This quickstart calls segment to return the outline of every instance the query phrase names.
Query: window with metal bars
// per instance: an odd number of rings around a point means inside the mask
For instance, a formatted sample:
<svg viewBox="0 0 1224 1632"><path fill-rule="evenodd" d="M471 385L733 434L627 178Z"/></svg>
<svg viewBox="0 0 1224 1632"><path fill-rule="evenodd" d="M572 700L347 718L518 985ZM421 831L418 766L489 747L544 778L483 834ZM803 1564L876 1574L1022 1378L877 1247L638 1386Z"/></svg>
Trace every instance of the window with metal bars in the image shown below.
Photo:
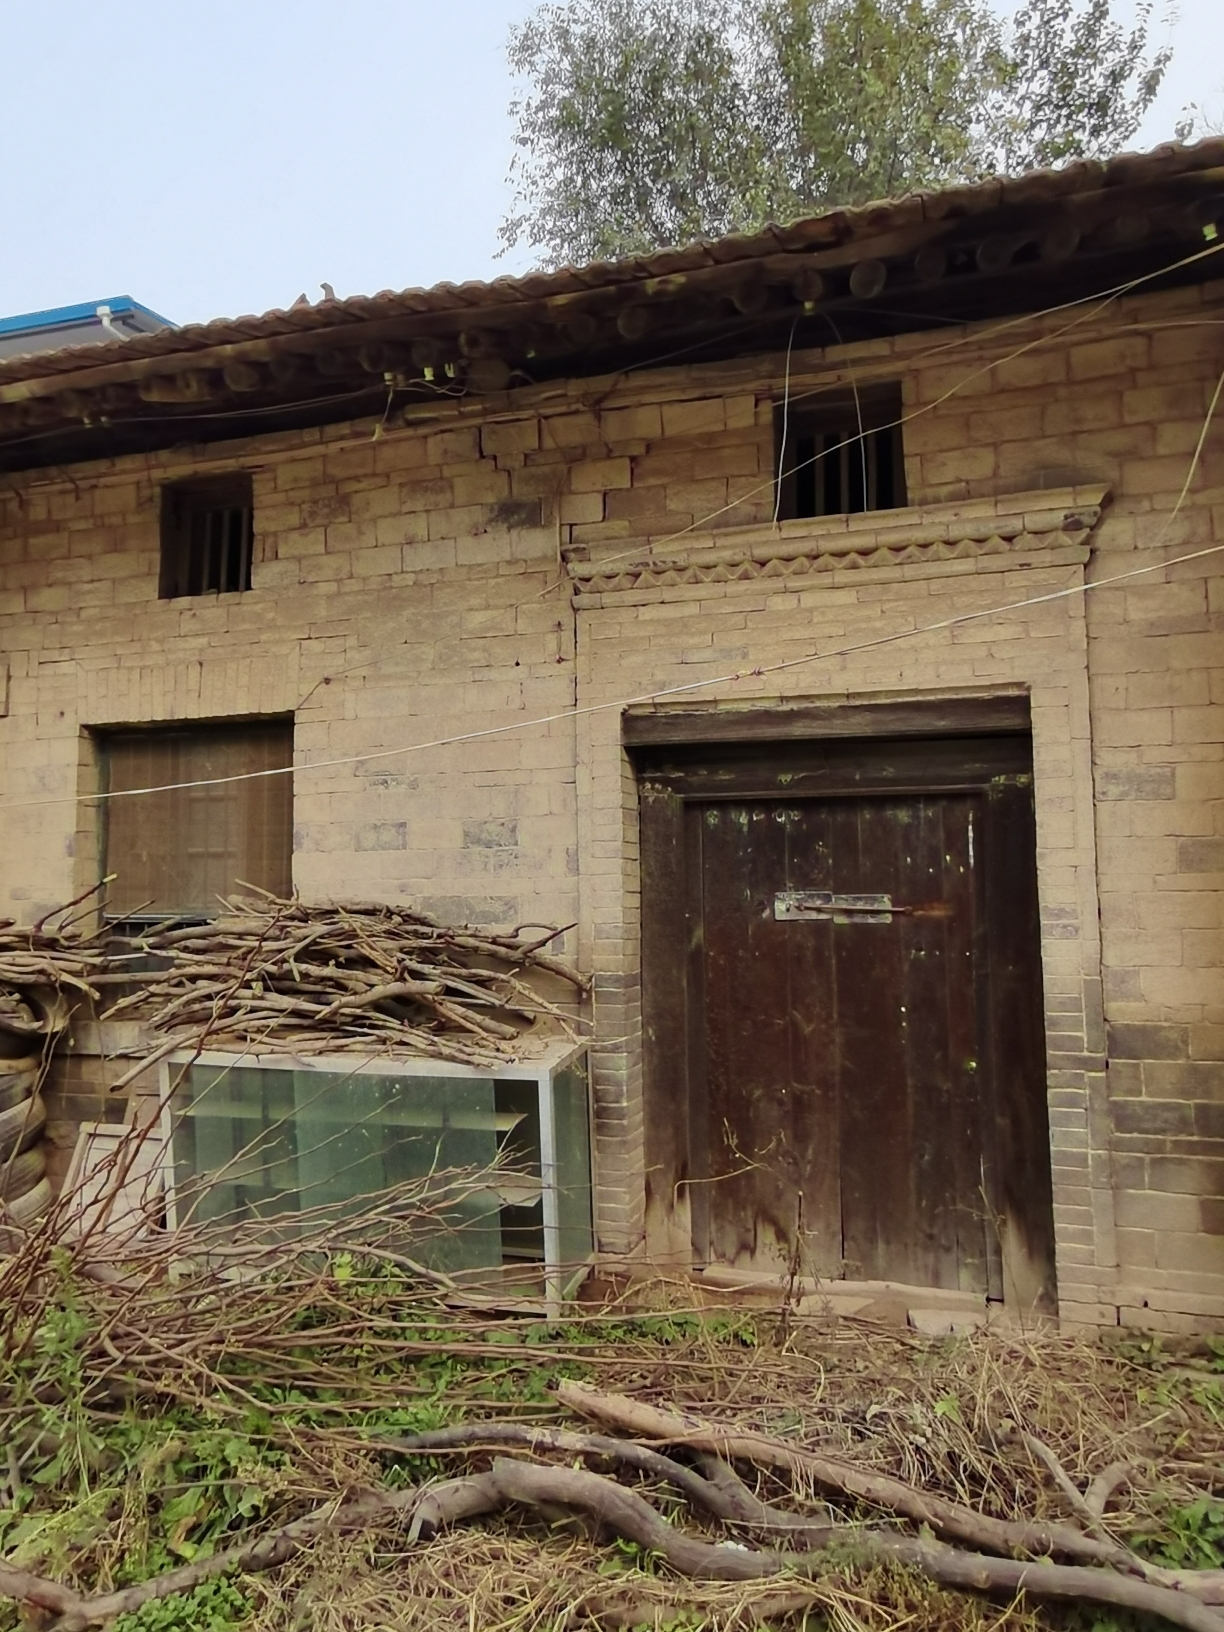
<svg viewBox="0 0 1224 1632"><path fill-rule="evenodd" d="M854 397L823 398L815 405L801 403L775 409L776 447L780 477L779 519L793 519L899 508L906 504L904 463L900 421L902 412L899 388L871 388Z"/></svg>
<svg viewBox="0 0 1224 1632"><path fill-rule="evenodd" d="M102 789L113 796L102 804L102 876L111 877L105 911L114 928L134 933L167 918L208 919L221 911L221 900L247 883L284 897L291 892L293 723L289 718L170 725L99 733L98 744Z"/></svg>
<svg viewBox="0 0 1224 1632"><path fill-rule="evenodd" d="M250 476L242 473L218 478L167 485L162 489L160 597L169 598L244 591L251 587L253 528L252 484Z"/></svg>

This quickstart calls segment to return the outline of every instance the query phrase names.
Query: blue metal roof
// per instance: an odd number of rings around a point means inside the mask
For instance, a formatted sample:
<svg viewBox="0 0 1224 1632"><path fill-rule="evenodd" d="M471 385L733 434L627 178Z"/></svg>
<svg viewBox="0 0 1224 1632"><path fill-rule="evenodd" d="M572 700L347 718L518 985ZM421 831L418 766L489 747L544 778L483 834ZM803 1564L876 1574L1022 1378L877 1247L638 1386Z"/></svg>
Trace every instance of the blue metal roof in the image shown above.
<svg viewBox="0 0 1224 1632"><path fill-rule="evenodd" d="M126 313L140 313L166 327L175 327L170 321L128 296L119 296L102 300L0 318L0 335L42 330L89 321L96 318L99 306L105 306L113 317Z"/></svg>

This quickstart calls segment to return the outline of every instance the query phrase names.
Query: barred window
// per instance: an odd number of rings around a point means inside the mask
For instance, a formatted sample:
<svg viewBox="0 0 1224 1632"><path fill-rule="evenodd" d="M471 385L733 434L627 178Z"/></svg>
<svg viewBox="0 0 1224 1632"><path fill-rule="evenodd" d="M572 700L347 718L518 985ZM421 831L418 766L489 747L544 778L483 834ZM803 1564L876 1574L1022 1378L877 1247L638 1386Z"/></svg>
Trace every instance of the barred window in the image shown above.
<svg viewBox="0 0 1224 1632"><path fill-rule="evenodd" d="M161 550L160 597L169 598L244 591L251 587L253 528L252 482L248 473L167 485L161 494Z"/></svg>
<svg viewBox="0 0 1224 1632"><path fill-rule="evenodd" d="M906 504L904 463L900 421L902 412L899 388L868 388L857 397L820 398L814 403L802 402L775 409L776 443L780 474L779 518L792 519L898 508Z"/></svg>

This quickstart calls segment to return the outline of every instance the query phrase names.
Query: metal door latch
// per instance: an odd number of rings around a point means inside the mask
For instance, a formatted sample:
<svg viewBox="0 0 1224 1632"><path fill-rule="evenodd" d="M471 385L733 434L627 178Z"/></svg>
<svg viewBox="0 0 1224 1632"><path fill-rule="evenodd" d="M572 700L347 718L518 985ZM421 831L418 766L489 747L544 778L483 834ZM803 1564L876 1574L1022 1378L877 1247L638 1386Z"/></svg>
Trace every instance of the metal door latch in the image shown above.
<svg viewBox="0 0 1224 1632"><path fill-rule="evenodd" d="M894 907L891 894L838 894L827 891L785 891L776 893L774 899L774 919L780 921L819 920L845 924L854 923L891 923L894 914L907 909Z"/></svg>

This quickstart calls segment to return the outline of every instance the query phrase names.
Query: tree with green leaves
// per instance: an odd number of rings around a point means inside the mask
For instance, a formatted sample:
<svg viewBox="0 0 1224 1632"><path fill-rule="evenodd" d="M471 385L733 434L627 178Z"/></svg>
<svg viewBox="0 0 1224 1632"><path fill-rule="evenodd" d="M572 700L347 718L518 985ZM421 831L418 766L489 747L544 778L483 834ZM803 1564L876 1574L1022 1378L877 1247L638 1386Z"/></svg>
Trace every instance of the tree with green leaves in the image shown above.
<svg viewBox="0 0 1224 1632"><path fill-rule="evenodd" d="M508 58L526 87L516 103L515 205L500 232L507 247L525 242L551 264L597 260L796 218L822 208L1116 151L1131 137L1156 94L1169 59L1168 48L1148 54L1149 12L1143 4L1129 30L1114 19L1110 0L1026 0L1008 25L982 0L549 0L512 31Z"/></svg>

